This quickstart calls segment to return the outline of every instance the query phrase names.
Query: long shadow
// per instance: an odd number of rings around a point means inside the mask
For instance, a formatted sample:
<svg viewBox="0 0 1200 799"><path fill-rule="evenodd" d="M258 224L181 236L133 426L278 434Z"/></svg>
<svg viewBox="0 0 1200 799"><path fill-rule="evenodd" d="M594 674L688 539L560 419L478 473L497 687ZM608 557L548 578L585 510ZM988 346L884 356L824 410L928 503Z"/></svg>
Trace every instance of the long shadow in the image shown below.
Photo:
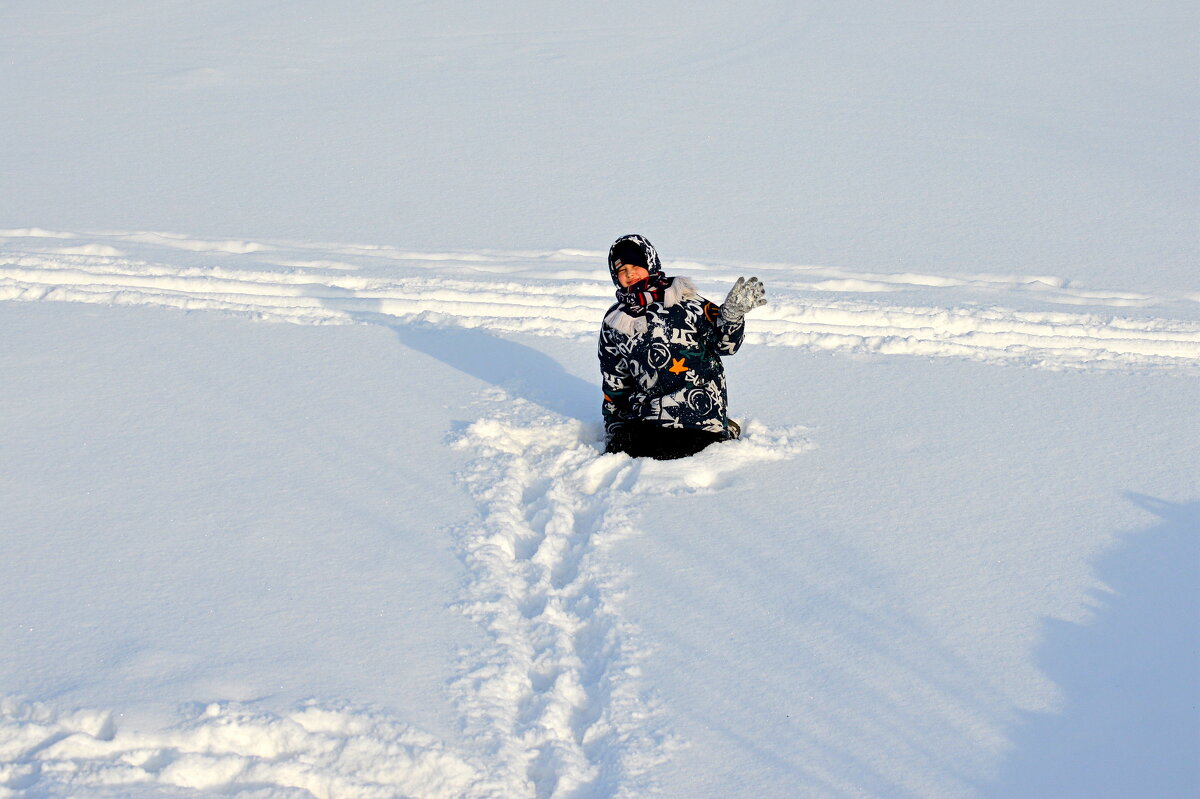
<svg viewBox="0 0 1200 799"><path fill-rule="evenodd" d="M1015 737L1016 750L1004 765L998 780L982 792L996 799L1128 799L1135 797L1200 797L1200 560L1200 502L1175 504L1138 494L1127 494L1132 503L1159 516L1160 523L1107 555L1098 565L1099 575L1115 592L1092 624L1080 625L1050 620L1040 659L1047 673L1062 687L1067 701L1061 715L1032 714Z"/></svg>
<svg viewBox="0 0 1200 799"><path fill-rule="evenodd" d="M560 415L586 422L599 422L601 398L599 383L591 384L569 373L554 359L534 349L493 335L484 330L451 326L440 326L418 321L405 323L384 312L380 301L359 297L351 290L327 286L314 287L311 292L300 286L300 293L317 297L325 307L341 311L357 322L384 327L393 331L403 344L431 356L453 368Z"/></svg>
<svg viewBox="0 0 1200 799"><path fill-rule="evenodd" d="M404 345L433 357L451 367L558 414L587 422L599 421L600 395L599 383L593 385L569 373L554 359L532 348L493 335L483 330L457 327L436 327L419 323L407 325L388 323L387 327L393 331Z"/></svg>

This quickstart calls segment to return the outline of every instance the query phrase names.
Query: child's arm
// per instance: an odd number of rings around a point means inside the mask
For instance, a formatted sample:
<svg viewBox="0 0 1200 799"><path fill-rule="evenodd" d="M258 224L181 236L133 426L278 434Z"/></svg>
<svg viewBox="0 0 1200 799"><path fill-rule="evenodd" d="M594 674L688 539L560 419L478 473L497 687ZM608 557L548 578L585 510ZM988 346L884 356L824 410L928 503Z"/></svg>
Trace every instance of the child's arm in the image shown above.
<svg viewBox="0 0 1200 799"><path fill-rule="evenodd" d="M737 352L743 341L745 329L744 320L731 321L722 314L720 307L704 299L703 306L705 319L709 323L708 340L710 351L719 356L732 355Z"/></svg>
<svg viewBox="0 0 1200 799"><path fill-rule="evenodd" d="M598 351L601 369L603 394L602 413L606 436L610 438L620 429L625 422L634 418L629 407L629 396L634 387L634 383L617 344L620 334L605 326L601 331Z"/></svg>
<svg viewBox="0 0 1200 799"><path fill-rule="evenodd" d="M739 277L723 304L713 312L711 303L705 303L705 316L712 322L715 333L714 348L719 355L734 355L742 343L744 335L744 315L751 310L766 304L765 289L757 277L745 278Z"/></svg>

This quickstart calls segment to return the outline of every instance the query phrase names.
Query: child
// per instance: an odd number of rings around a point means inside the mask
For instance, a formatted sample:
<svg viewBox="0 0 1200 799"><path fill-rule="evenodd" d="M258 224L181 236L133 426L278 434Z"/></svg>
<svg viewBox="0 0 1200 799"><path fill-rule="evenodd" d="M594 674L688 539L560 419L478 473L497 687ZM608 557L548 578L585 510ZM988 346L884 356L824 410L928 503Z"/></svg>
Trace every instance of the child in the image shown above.
<svg viewBox="0 0 1200 799"><path fill-rule="evenodd" d="M610 248L608 263L618 299L604 317L598 345L604 392L603 412L607 452L625 452L634 457L679 458L694 454L712 443L738 437L740 428L726 416L727 393L721 356L737 353L744 336L743 314L766 303L763 287L757 278L739 278L720 308L701 297L689 278L663 276L659 256L649 241L636 234L620 237Z"/></svg>

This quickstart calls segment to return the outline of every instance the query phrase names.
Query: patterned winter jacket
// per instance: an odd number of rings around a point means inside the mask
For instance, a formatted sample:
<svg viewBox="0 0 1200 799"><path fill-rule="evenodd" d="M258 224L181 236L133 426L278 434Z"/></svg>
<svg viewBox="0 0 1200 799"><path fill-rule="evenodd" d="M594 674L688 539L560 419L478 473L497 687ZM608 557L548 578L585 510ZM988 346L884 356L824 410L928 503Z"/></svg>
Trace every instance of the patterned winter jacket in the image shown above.
<svg viewBox="0 0 1200 799"><path fill-rule="evenodd" d="M644 317L635 320L624 314L615 303L605 316L599 339L599 357L604 388L603 415L606 433L610 438L625 421L638 420L672 428L688 428L728 434L726 381L720 356L736 354L744 337L744 321L730 323L720 315L718 307L699 295L690 279L677 277L663 293L663 301L650 304Z"/></svg>

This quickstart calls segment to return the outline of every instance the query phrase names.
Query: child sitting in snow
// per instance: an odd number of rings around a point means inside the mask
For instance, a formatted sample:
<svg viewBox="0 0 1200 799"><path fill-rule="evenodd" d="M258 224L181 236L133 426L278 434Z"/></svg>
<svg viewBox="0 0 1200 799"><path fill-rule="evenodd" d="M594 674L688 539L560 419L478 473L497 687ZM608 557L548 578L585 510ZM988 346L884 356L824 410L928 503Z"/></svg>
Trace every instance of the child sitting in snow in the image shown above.
<svg viewBox="0 0 1200 799"><path fill-rule="evenodd" d="M766 303L763 287L756 277L738 279L724 303L719 307L701 297L689 278L663 276L659 256L650 242L638 234L620 237L610 248L608 263L618 299L604 317L598 345L604 392L603 411L607 452L624 452L634 457L679 458L695 454L712 443L738 437L739 427L726 416L727 392L721 356L735 354L743 341L745 313Z"/></svg>

